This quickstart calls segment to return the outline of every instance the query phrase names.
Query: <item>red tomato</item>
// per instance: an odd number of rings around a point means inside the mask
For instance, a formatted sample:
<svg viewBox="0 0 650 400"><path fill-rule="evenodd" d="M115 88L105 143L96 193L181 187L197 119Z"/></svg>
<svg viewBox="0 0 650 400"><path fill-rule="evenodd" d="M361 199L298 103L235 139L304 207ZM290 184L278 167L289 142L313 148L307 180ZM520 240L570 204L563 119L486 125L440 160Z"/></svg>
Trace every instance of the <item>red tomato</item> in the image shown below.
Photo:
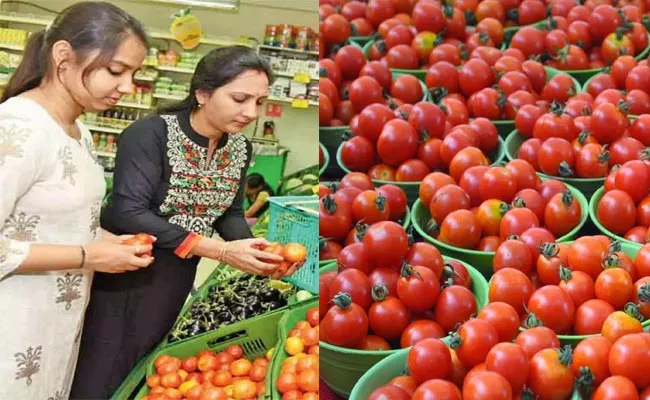
<svg viewBox="0 0 650 400"><path fill-rule="evenodd" d="M609 357L609 368L612 374L623 376L631 380L637 388L645 388L650 386L650 378L647 374L643 373L643 369L637 366L647 365L650 360L650 339L647 333L633 334L624 336L615 342L611 349Z"/></svg>
<svg viewBox="0 0 650 400"><path fill-rule="evenodd" d="M520 345L524 350L531 360L535 354L544 349L560 349L560 343L556 333L547 327L536 327L527 329L520 333L515 340L515 343Z"/></svg>
<svg viewBox="0 0 650 400"><path fill-rule="evenodd" d="M337 202L333 197L328 195L322 198L320 202L319 217L319 235L322 237L330 238L334 240L341 240L347 235L352 225L352 211L350 206L344 202Z"/></svg>
<svg viewBox="0 0 650 400"><path fill-rule="evenodd" d="M320 327L324 340L331 344L343 347L354 348L358 346L367 334L368 328L368 318L363 308L352 302L352 298L347 293L340 293L334 296L335 305L330 308L321 322Z"/></svg>
<svg viewBox="0 0 650 400"><path fill-rule="evenodd" d="M455 349L459 359L466 368L471 368L479 364L484 362L490 349L498 343L498 337L496 329L487 321L480 319L471 319L460 326L457 333L460 340L460 345L452 341L451 347Z"/></svg>
<svg viewBox="0 0 650 400"><path fill-rule="evenodd" d="M468 96L484 88L491 86L494 81L494 74L491 69L489 64L483 60L479 59L472 59L463 65L459 73L459 81L460 87L463 93Z"/></svg>
<svg viewBox="0 0 650 400"><path fill-rule="evenodd" d="M444 261L440 252L436 247L428 243L422 242L416 242L411 245L405 260L408 264L422 266L426 267L432 270L439 279L442 276Z"/></svg>
<svg viewBox="0 0 650 400"><path fill-rule="evenodd" d="M528 379L529 359L522 347L514 343L499 343L492 348L487 355L485 362L486 371L492 371L497 373L506 378L512 389L516 393L520 392Z"/></svg>
<svg viewBox="0 0 650 400"><path fill-rule="evenodd" d="M414 345L409 352L407 364L410 376L419 384L431 379L444 378L451 372L452 363L450 351L446 344L438 339L423 339Z"/></svg>
<svg viewBox="0 0 650 400"><path fill-rule="evenodd" d="M490 281L489 288L489 298L490 302L503 302L508 304L514 308L519 315L523 314L525 305L527 305L534 291L533 285L527 275L520 271L512 268L504 268L495 272Z"/></svg>
<svg viewBox="0 0 650 400"><path fill-rule="evenodd" d="M572 271L565 267L561 267L559 272L560 278L563 280L559 283L559 287L565 291L571 298L576 308L578 308L587 301L595 298L595 284L592 278L587 274L581 271ZM578 318L578 311L576 311L576 322Z"/></svg>
<svg viewBox="0 0 650 400"><path fill-rule="evenodd" d="M480 225L474 213L468 210L456 210L447 215L440 228L440 234L438 239L453 246L469 249L474 248L480 240L481 234L481 230Z"/></svg>
<svg viewBox="0 0 650 400"><path fill-rule="evenodd" d="M411 398L407 392L401 388L393 385L385 385L376 389L369 395L368 400L410 400Z"/></svg>
<svg viewBox="0 0 650 400"><path fill-rule="evenodd" d="M541 194L537 191L533 189L523 189L516 194L515 198L512 203L512 207L522 207L527 208L533 211L537 217L541 225L544 220L544 215L546 203L543 198Z"/></svg>
<svg viewBox="0 0 650 400"><path fill-rule="evenodd" d="M354 303L360 306L367 311L372 303L370 280L364 272L358 269L348 268L339 273L330 283L328 291L330 294L334 295L340 292L344 292L350 295Z"/></svg>
<svg viewBox="0 0 650 400"><path fill-rule="evenodd" d="M368 275L373 268L370 259L369 254L362 243L353 243L343 248L337 258L337 267L340 272L347 269L356 269Z"/></svg>
<svg viewBox="0 0 650 400"><path fill-rule="evenodd" d="M559 193L552 197L550 201L546 205L544 217L544 222L546 226L556 237L560 237L568 233L573 229L578 226L582 216L582 211L580 203L573 195L569 189L563 193Z"/></svg>
<svg viewBox="0 0 650 400"><path fill-rule="evenodd" d="M423 383L414 391L412 399L415 400L422 400L436 398L434 399L449 400L462 400L462 396L460 390L454 383L441 379L432 379Z"/></svg>
<svg viewBox="0 0 650 400"><path fill-rule="evenodd" d="M601 336L592 336L585 339L576 346L573 353L573 359L571 365L574 375L578 378L582 373L581 368L588 367L594 378L593 385L597 387L607 378L611 375L608 366L609 356L612 345L608 340Z"/></svg>
<svg viewBox="0 0 650 400"><path fill-rule="evenodd" d="M420 266L405 266L402 270L402 277L398 280L397 287L397 291L398 297L407 308L414 312L422 312L432 309L437 302L440 291L440 286L437 275L431 269Z"/></svg>
<svg viewBox="0 0 650 400"><path fill-rule="evenodd" d="M602 262L609 252L608 247L604 242L595 237L585 236L577 238L570 247L568 257L568 265L572 270L585 272L595 280L603 269Z"/></svg>
<svg viewBox="0 0 650 400"><path fill-rule="evenodd" d="M379 157L385 164L396 167L408 159L414 158L417 153L418 145L418 136L415 130L408 122L397 119L393 119L385 124L377 141L377 153Z"/></svg>
<svg viewBox="0 0 650 400"><path fill-rule="evenodd" d="M517 191L517 187L516 180L510 170L504 167L491 167L483 176L479 188L480 193L483 200L496 199L509 203L512 201Z"/></svg>
<svg viewBox="0 0 650 400"><path fill-rule="evenodd" d="M549 285L537 290L530 298L527 305L528 310L545 326L560 334L569 333L572 325L575 312L575 307L571 298L566 292L557 286Z"/></svg>
<svg viewBox="0 0 650 400"><path fill-rule="evenodd" d="M601 272L595 282L595 291L596 297L609 303L616 309L622 309L624 305L628 303L633 298L634 285L632 278L628 272L621 268L609 268Z"/></svg>
<svg viewBox="0 0 650 400"><path fill-rule="evenodd" d="M396 297L388 296L388 286L382 287L374 287L373 291L375 302L370 308L368 314L369 326L375 334L387 340L392 340L400 337L404 329L408 326L410 319L410 313L406 306Z"/></svg>
<svg viewBox="0 0 650 400"><path fill-rule="evenodd" d="M574 325L574 333L578 335L596 334L601 332L604 322L610 314L614 313L615 309L608 303L599 299L591 299L586 301L577 308ZM579 272L578 270L573 273Z"/></svg>
<svg viewBox="0 0 650 400"><path fill-rule="evenodd" d="M530 361L530 372L528 380L528 387L542 398L568 398L573 390L574 375L571 369L571 348L567 346L560 350L554 349L545 349L540 351L533 356Z"/></svg>
<svg viewBox="0 0 650 400"><path fill-rule="evenodd" d="M434 311L435 319L446 332L454 330L457 325L470 319L471 315L475 314L477 310L477 305L475 297L469 289L458 285L451 285L441 291L437 301L437 306Z"/></svg>
<svg viewBox="0 0 650 400"><path fill-rule="evenodd" d="M507 400L512 398L512 390L507 380L501 375L495 372L489 371L482 371L474 374L466 379L463 385L462 393L463 399L470 400Z"/></svg>
<svg viewBox="0 0 650 400"><path fill-rule="evenodd" d="M611 376L604 380L597 388L593 394L592 400L613 400L623 398L638 398L638 392L633 381L623 376Z"/></svg>
<svg viewBox="0 0 650 400"><path fill-rule="evenodd" d="M468 209L470 205L470 199L467 193L463 189L456 185L446 185L438 190L431 201L429 208L432 218L436 221L444 221L445 217L455 210Z"/></svg>
<svg viewBox="0 0 650 400"><path fill-rule="evenodd" d="M539 222L534 212L527 208L512 208L502 218L500 226L500 238L505 241L510 235L520 235L528 229L530 228L539 226Z"/></svg>
<svg viewBox="0 0 650 400"><path fill-rule="evenodd" d="M408 252L408 237L403 227L396 223L391 221L385 221L374 224L369 227L363 240L364 246L367 248L376 267L383 267L396 268L400 266L403 258Z"/></svg>
<svg viewBox="0 0 650 400"><path fill-rule="evenodd" d="M525 243L518 239L507 239L498 248L495 253L493 263L493 267L495 272L505 268L511 268L519 270L527 275L530 271L531 273L533 263L532 256L528 247Z"/></svg>
<svg viewBox="0 0 650 400"><path fill-rule="evenodd" d="M636 209L633 198L627 193L621 190L611 190L603 195L597 207L597 213L598 221L607 229L619 235L623 235L633 227L636 219ZM620 170L617 172L617 176Z"/></svg>
<svg viewBox="0 0 650 400"><path fill-rule="evenodd" d="M373 143L365 137L361 136L355 136L344 142L341 152L341 159L347 168L352 171L365 172L374 165L376 159L376 155Z"/></svg>
<svg viewBox="0 0 650 400"><path fill-rule="evenodd" d="M553 137L544 141L538 153L538 161L541 171L546 174L555 176L568 177L573 175L575 167L575 154L571 143L565 139L557 137Z"/></svg>
<svg viewBox="0 0 650 400"><path fill-rule="evenodd" d="M432 338L436 339L444 337L448 335L438 323L430 320L417 320L408 325L402 334L400 341L401 348L406 348L414 345L423 339Z"/></svg>

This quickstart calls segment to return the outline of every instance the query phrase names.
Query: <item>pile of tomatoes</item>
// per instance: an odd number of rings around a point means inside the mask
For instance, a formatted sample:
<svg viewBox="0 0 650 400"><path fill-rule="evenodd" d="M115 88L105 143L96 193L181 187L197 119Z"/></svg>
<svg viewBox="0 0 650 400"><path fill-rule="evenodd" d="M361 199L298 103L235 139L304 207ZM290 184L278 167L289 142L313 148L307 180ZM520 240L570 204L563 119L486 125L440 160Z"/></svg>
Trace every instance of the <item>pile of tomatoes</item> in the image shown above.
<svg viewBox="0 0 650 400"><path fill-rule="evenodd" d="M407 375L398 376L373 391L367 400L412 400L436 399L459 400L508 400L516 398L569 399L575 390L585 398L596 400L635 399L647 400L650 396L650 379L640 366L650 363L650 333L626 334L613 342L599 335L587 338L573 348L569 346L561 346L556 334L548 328L540 327L527 330L519 334L513 342L501 340L497 334L498 324L480 319L472 319L461 326L456 335L447 344L438 339L427 338L417 343L409 350L406 365Z"/></svg>
<svg viewBox="0 0 650 400"><path fill-rule="evenodd" d="M385 350L408 347L424 337L442 338L457 325L479 311L480 306L472 292L473 282L466 267L458 261L449 261L445 263L439 251L431 244L420 242L408 246L405 229L392 222L380 222L369 227L362 242L348 245L341 252L337 260L337 270L322 273L319 282L319 292L321 323L321 341L337 346L365 350Z"/></svg>
<svg viewBox="0 0 650 400"><path fill-rule="evenodd" d="M228 399L247 400L252 400L264 395L266 391L264 382L268 371L272 352L268 353L266 357L260 357L252 361L245 358L242 348L238 345L232 345L217 353L211 350L203 350L199 354L182 359L165 355L158 356L154 362L155 373L147 377L147 384L150 389L149 394L142 400L224 400Z"/></svg>
<svg viewBox="0 0 650 400"><path fill-rule="evenodd" d="M646 160L629 160L610 174L605 181L604 189L605 193L597 205L597 219L608 230L618 235L624 235L626 239L643 244L647 242L650 223L650 176L650 163Z"/></svg>
<svg viewBox="0 0 650 400"><path fill-rule="evenodd" d="M280 373L275 383L277 391L282 394L282 400L318 400L319 382L319 309L313 308L306 311L305 319L297 322L289 332L282 350L289 356L282 361Z"/></svg>
<svg viewBox="0 0 650 400"><path fill-rule="evenodd" d="M371 180L365 173L350 173L343 177L337 185L320 184L319 189L320 204L319 209L319 236L328 240L321 247L320 260L335 258L343 244L359 242L363 237L369 225L383 221L402 221L405 217L407 209L407 199L403 190L395 185L387 184L375 189ZM328 252L333 254L333 257L327 256Z"/></svg>
<svg viewBox="0 0 650 400"><path fill-rule="evenodd" d="M456 247L494 252L501 243L512 235L518 235L533 248L546 241L552 241L568 233L580 224L584 210L569 188L562 182L555 180L540 181L531 165L522 160L516 159L511 161L503 167L499 166L488 167L483 165L468 166L460 175L460 180L439 172L431 173L424 178L419 190L421 204L429 211L430 219L427 225L423 227L427 233L443 242Z"/></svg>
<svg viewBox="0 0 650 400"><path fill-rule="evenodd" d="M617 247L617 243L604 236L582 236L570 244L546 242L538 248L539 254L531 252L528 246L517 239L511 239L503 243L497 250L493 265L495 272L489 284L489 301L508 303L516 310L522 326L527 327L542 325L559 334L587 335L600 334L614 342L624 333L642 332L641 322L650 317L650 299L647 294L650 290L650 246L642 248L634 260Z"/></svg>

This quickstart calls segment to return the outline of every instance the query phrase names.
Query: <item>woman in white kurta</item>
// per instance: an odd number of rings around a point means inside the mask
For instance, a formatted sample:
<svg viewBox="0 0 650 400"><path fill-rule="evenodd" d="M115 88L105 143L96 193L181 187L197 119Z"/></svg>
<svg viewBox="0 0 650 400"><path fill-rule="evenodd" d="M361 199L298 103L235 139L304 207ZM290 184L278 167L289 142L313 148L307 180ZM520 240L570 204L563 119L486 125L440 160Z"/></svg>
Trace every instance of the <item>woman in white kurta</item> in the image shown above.
<svg viewBox="0 0 650 400"><path fill-rule="evenodd" d="M101 204L105 189L102 168L92 156L92 142L89 131L77 120L85 108L107 109L132 88L132 76L144 59L146 38L141 25L126 13L107 3L78 3L63 11L48 30L32 35L24 54L24 58L5 91L0 108L0 325L3 329L0 344L0 399L67 399L74 372L92 276L95 271L118 273L149 266L153 259L142 255L152 247L119 245L121 239L101 230L99 219Z"/></svg>

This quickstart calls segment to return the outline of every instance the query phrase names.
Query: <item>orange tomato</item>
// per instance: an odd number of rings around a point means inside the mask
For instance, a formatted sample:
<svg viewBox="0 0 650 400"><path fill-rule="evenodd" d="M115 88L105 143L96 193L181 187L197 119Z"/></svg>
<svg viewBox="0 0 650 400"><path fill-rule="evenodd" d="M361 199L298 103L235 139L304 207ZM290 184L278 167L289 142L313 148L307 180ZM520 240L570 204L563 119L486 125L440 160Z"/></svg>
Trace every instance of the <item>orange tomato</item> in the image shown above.
<svg viewBox="0 0 650 400"><path fill-rule="evenodd" d="M215 386L220 387L224 387L230 385L232 382L232 376L229 371L216 371L216 372L212 380L212 382Z"/></svg>
<svg viewBox="0 0 650 400"><path fill-rule="evenodd" d="M129 245L146 245L153 244L155 241L154 237L145 233L138 233L130 238L122 242L122 244ZM151 256L153 252L149 251L141 254Z"/></svg>
<svg viewBox="0 0 650 400"><path fill-rule="evenodd" d="M288 337L292 337L301 338L303 333L304 332L300 329L293 329L288 333Z"/></svg>
<svg viewBox="0 0 650 400"><path fill-rule="evenodd" d="M200 384L203 383L203 377L202 373L198 372L192 372L187 376L186 381L191 381L191 380L195 381Z"/></svg>
<svg viewBox="0 0 650 400"><path fill-rule="evenodd" d="M201 395L200 400L227 400L229 396L227 394L224 389L215 387L211 387L204 390Z"/></svg>
<svg viewBox="0 0 650 400"><path fill-rule="evenodd" d="M157 369L163 364L167 362L171 358L167 355L162 355L158 357L157 357L155 361L154 362L154 367Z"/></svg>
<svg viewBox="0 0 650 400"><path fill-rule="evenodd" d="M201 385L197 385L188 390L185 396L187 400L200 400L200 398L204 389Z"/></svg>
<svg viewBox="0 0 650 400"><path fill-rule="evenodd" d="M180 369L176 372L181 376L182 381L184 382L186 381L189 374L188 372L182 369Z"/></svg>
<svg viewBox="0 0 650 400"><path fill-rule="evenodd" d="M319 360L317 356L311 355L307 355L307 356L300 359L297 364L296 369L297 373L300 373L306 370L312 369L317 370L319 369Z"/></svg>
<svg viewBox="0 0 650 400"><path fill-rule="evenodd" d="M160 386L160 382L161 378L157 373L147 377L147 384L150 388L154 388Z"/></svg>
<svg viewBox="0 0 650 400"><path fill-rule="evenodd" d="M319 390L319 376L318 372L314 369L308 369L301 372L298 376L298 386L300 390L307 392L315 392Z"/></svg>
<svg viewBox="0 0 650 400"><path fill-rule="evenodd" d="M214 351L206 349L204 349L198 353L197 358L200 358L205 355L209 355L214 356L216 355Z"/></svg>
<svg viewBox="0 0 650 400"><path fill-rule="evenodd" d="M156 386L158 387L153 388L150 390L150 394L159 394L163 393L164 394L166 390L167 389L161 386Z"/></svg>
<svg viewBox="0 0 650 400"><path fill-rule="evenodd" d="M241 359L243 356L243 350L241 346L237 345L231 345L226 348L225 352L231 355L232 355L235 360Z"/></svg>
<svg viewBox="0 0 650 400"><path fill-rule="evenodd" d="M257 365L253 365L250 371L249 376L252 381L256 382L260 382L264 380L266 376L267 369L265 366Z"/></svg>
<svg viewBox="0 0 650 400"><path fill-rule="evenodd" d="M148 398L150 399L148 400L170 400L168 396L167 396L165 392L161 392L161 393L150 394Z"/></svg>
<svg viewBox="0 0 650 400"><path fill-rule="evenodd" d="M156 369L158 374L162 376L169 373L176 372L180 369L182 363L180 359L174 357L167 359L169 360L163 363Z"/></svg>
<svg viewBox="0 0 650 400"><path fill-rule="evenodd" d="M319 342L319 331L318 327L314 327L316 328L309 328L303 331L302 338L303 342L305 346L310 347L318 344Z"/></svg>
<svg viewBox="0 0 650 400"><path fill-rule="evenodd" d="M318 325L320 320L319 315L319 308L315 307L310 309L309 309L306 314L306 319L310 324L312 326L316 326Z"/></svg>
<svg viewBox="0 0 650 400"><path fill-rule="evenodd" d="M203 373L202 380L203 384L209 384L211 387L213 384L214 378L216 375L218 371L208 371Z"/></svg>
<svg viewBox="0 0 650 400"><path fill-rule="evenodd" d="M183 394L181 393L179 389L172 388L168 388L165 392L165 395L169 398L173 400L180 400L183 398Z"/></svg>
<svg viewBox="0 0 650 400"><path fill-rule="evenodd" d="M260 382L258 382L256 386L257 386L257 396L260 397L265 395L266 393L266 386L264 381Z"/></svg>
<svg viewBox="0 0 650 400"><path fill-rule="evenodd" d="M182 369L188 372L189 373L194 372L197 370L198 366L198 361L197 357L188 357L182 361Z"/></svg>
<svg viewBox="0 0 650 400"><path fill-rule="evenodd" d="M302 397L302 400L319 400L319 396L318 393L310 392L306 392L308 393L304 393Z"/></svg>
<svg viewBox="0 0 650 400"><path fill-rule="evenodd" d="M295 324L294 329L304 330L305 328L309 328L312 326L306 321L300 321Z"/></svg>
<svg viewBox="0 0 650 400"><path fill-rule="evenodd" d="M161 378L161 386L164 388L177 388L181 385L183 381L180 375L176 372L172 372L164 375Z"/></svg>
<svg viewBox="0 0 650 400"><path fill-rule="evenodd" d="M257 392L257 384L250 380L241 380L233 383L233 397L237 400L247 400L252 399L256 396Z"/></svg>
<svg viewBox="0 0 650 400"><path fill-rule="evenodd" d="M628 334L639 333L643 331L641 322L632 316L622 311L616 311L607 317L604 322L601 330L601 334L612 343L616 342L619 338Z"/></svg>
<svg viewBox="0 0 650 400"><path fill-rule="evenodd" d="M192 381L187 381L181 384L179 388L180 391L183 396L186 396L190 389L191 389L200 385L197 381L191 380Z"/></svg>
<svg viewBox="0 0 650 400"><path fill-rule="evenodd" d="M314 345L316 346L311 346L309 349L308 354L313 355L319 356L319 345Z"/></svg>
<svg viewBox="0 0 650 400"><path fill-rule="evenodd" d="M217 363L221 365L225 364L228 365L235 361L235 358L229 353L224 351L217 354L216 353Z"/></svg>
<svg viewBox="0 0 650 400"><path fill-rule="evenodd" d="M288 373L281 373L276 382L276 386L278 391L283 394L292 390L298 390L298 382L296 374Z"/></svg>
<svg viewBox="0 0 650 400"><path fill-rule="evenodd" d="M219 365L216 371L230 371L230 364L221 364L223 365Z"/></svg>
<svg viewBox="0 0 650 400"><path fill-rule="evenodd" d="M305 261L307 256L307 249L302 244L294 243L287 243L284 247L282 254L283 258L290 263L301 263Z"/></svg>
<svg viewBox="0 0 650 400"><path fill-rule="evenodd" d="M253 361L253 365L259 365L268 368L269 362L270 361L263 357L259 357Z"/></svg>
<svg viewBox="0 0 650 400"><path fill-rule="evenodd" d="M218 360L216 356L212 354L205 354L198 357L198 367L199 371L203 372L215 370L219 366Z"/></svg>
<svg viewBox="0 0 650 400"><path fill-rule="evenodd" d="M303 393L298 390L292 390L283 394L281 400L302 400L303 395L301 394Z"/></svg>
<svg viewBox="0 0 650 400"><path fill-rule="evenodd" d="M285 345L284 347L287 354L291 355L295 355L301 353L304 349L304 345L301 339L297 337L290 337L285 341Z"/></svg>
<svg viewBox="0 0 650 400"><path fill-rule="evenodd" d="M230 365L230 373L235 377L242 377L248 375L252 368L252 364L249 360L241 358L237 360Z"/></svg>

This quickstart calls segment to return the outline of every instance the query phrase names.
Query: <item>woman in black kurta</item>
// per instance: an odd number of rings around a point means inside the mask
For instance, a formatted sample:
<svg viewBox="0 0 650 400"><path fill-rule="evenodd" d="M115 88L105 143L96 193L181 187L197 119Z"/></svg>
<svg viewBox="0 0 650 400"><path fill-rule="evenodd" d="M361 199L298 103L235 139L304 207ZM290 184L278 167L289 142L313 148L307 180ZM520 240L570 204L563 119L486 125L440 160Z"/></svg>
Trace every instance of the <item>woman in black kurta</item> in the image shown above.
<svg viewBox="0 0 650 400"><path fill-rule="evenodd" d="M108 398L140 359L153 349L171 328L191 289L200 257L223 258L230 264L243 270L275 276L275 265L259 260L278 260L257 249L264 240L248 239L252 236L244 217L243 204L246 171L252 156L251 144L243 135L226 129L239 128L257 117L257 109L266 96L271 75L268 66L253 50L240 46L213 50L198 65L192 83L191 96L172 112L165 112L134 123L121 135L117 155L112 198L102 217L102 225L109 231L119 234L145 232L157 237L153 254L155 262L148 268L124 275L96 274L86 317L79 358L71 398ZM222 133L218 141L209 133L197 131L196 126L207 127L215 124ZM228 248L216 248L218 242L210 238L215 231L228 243Z"/></svg>

